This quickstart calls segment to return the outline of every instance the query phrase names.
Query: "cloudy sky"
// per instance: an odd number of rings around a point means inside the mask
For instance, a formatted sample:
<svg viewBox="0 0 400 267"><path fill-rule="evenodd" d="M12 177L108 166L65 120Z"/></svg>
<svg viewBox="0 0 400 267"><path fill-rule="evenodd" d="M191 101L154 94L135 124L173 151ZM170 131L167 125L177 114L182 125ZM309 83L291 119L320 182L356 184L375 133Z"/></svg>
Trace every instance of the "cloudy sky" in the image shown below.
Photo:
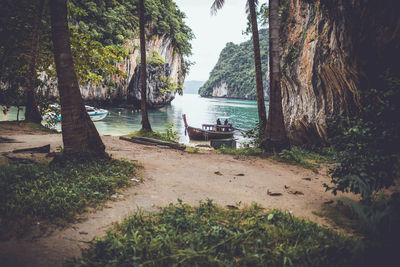
<svg viewBox="0 0 400 267"><path fill-rule="evenodd" d="M223 9L219 10L216 16L211 16L210 10L213 0L174 0L177 4L180 10L184 12L187 17L185 21L195 34L196 39L192 40L192 55L190 59L196 63L191 67L189 75L186 77L186 81L193 80L207 81L210 72L216 63L221 51L225 46L227 42L240 43L250 38L241 34L246 28L245 0L226 0Z"/></svg>

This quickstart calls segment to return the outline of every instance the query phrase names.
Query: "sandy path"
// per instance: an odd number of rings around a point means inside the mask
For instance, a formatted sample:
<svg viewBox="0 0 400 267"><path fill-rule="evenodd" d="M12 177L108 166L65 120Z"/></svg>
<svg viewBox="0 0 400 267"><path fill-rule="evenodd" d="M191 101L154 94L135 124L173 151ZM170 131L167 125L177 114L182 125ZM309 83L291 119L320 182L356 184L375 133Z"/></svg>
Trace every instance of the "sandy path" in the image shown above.
<svg viewBox="0 0 400 267"><path fill-rule="evenodd" d="M277 208L291 211L296 215L306 217L318 222L323 223L320 218L313 215L312 211L323 208L323 202L333 198L330 193L325 193L321 183L330 181L326 176L314 174L310 171L276 162L272 160L249 157L245 158L238 158L228 155L223 155L212 152L204 152L192 154L175 150L139 145L120 140L116 137L103 136L108 152L115 157L137 160L145 167L139 170L139 175L146 181L123 191L123 200L108 202L103 210L87 214L87 218L82 222L74 224L65 229L55 229L46 236L38 237L27 237L20 240L0 241L0 266L60 266L65 259L80 256L80 247L88 246L86 241L90 241L96 236L101 236L115 222L120 221L139 207L145 210L157 211L157 207L174 202L179 198L186 202L196 204L200 200L212 199L220 205L234 205L239 202L249 204L254 201L259 203L267 208ZM49 144L53 150L62 143L61 135L19 135L14 136L6 135L23 143L0 144L0 153L17 148L23 148ZM266 191L282 193L282 196L269 196ZM299 191L304 195L288 194L288 190ZM311 178L311 181L301 179L306 177ZM5 137L4 133L0 132L0 136ZM214 174L219 171L222 175ZM285 189L285 184L290 189Z"/></svg>

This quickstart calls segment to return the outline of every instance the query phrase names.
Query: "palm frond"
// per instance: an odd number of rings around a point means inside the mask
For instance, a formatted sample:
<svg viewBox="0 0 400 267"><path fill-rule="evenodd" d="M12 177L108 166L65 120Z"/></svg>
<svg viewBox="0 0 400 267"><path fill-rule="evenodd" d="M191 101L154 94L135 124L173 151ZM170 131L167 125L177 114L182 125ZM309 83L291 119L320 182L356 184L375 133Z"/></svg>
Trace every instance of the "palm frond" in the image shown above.
<svg viewBox="0 0 400 267"><path fill-rule="evenodd" d="M215 0L212 5L210 10L212 15L216 15L217 11L221 9L224 5L225 4L225 0Z"/></svg>

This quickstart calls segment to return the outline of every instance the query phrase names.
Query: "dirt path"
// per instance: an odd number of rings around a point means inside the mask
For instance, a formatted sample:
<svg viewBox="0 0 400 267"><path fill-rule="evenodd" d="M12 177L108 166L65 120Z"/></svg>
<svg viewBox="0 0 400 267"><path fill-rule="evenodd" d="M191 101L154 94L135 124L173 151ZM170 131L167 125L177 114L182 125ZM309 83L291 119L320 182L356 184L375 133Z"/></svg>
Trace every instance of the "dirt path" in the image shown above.
<svg viewBox="0 0 400 267"><path fill-rule="evenodd" d="M87 218L81 222L71 225L65 229L55 229L46 236L36 237L29 237L19 240L0 241L0 264L6 266L60 266L65 259L80 256L80 247L86 247L88 242L96 236L102 236L112 223L120 221L139 207L145 210L157 211L157 207L174 202L179 198L188 203L197 204L199 200L213 199L217 203L224 206L238 203L249 204L254 201L259 203L267 208L276 208L292 211L295 215L308 218L320 223L324 223L320 218L313 215L311 211L320 210L325 205L322 203L333 198L332 194L324 192L322 183L330 181L325 175L317 175L310 171L276 162L272 160L249 157L239 158L228 155L223 155L212 152L204 152L193 154L170 149L139 145L120 140L116 137L104 136L103 138L108 152L117 158L124 158L138 161L145 167L139 170L139 175L144 178L144 182L123 191L123 200L108 202L103 210L87 214ZM12 135L0 127L0 136L14 139L22 143L0 143L0 153L18 148L32 147L51 143L51 150L62 144L61 135L57 134L45 135L33 135L22 132ZM267 191L283 194L280 196L270 196ZM291 194L297 190L303 194Z"/></svg>

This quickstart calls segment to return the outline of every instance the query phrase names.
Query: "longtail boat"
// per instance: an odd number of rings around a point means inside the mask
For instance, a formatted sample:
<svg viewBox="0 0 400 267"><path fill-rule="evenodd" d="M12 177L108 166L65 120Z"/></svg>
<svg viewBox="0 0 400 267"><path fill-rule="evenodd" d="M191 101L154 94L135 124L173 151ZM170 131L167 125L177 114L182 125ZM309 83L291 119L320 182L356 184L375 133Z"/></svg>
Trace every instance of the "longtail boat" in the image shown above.
<svg viewBox="0 0 400 267"><path fill-rule="evenodd" d="M232 138L234 134L235 130L235 128L231 126L233 125L228 123L224 125L218 124L202 124L202 128L198 128L189 126L186 119L186 114L182 115L185 127L189 137L192 140L204 140L206 141L214 139L223 139Z"/></svg>

